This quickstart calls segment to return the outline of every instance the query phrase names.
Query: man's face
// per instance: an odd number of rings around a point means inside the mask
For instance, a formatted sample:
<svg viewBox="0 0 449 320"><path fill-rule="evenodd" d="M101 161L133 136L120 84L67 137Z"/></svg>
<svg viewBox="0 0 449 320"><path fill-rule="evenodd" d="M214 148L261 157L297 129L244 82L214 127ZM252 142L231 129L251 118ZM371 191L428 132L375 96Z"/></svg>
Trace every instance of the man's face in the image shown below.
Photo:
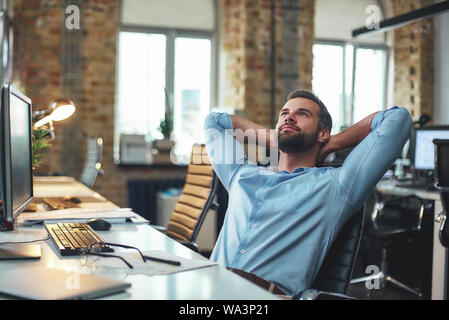
<svg viewBox="0 0 449 320"><path fill-rule="evenodd" d="M304 98L296 98L288 100L280 112L278 122L276 126L276 130L278 133L278 140L279 148L282 152L289 153L297 153L306 151L310 149L316 144L319 131L318 128L320 108L316 103L311 100Z"/></svg>

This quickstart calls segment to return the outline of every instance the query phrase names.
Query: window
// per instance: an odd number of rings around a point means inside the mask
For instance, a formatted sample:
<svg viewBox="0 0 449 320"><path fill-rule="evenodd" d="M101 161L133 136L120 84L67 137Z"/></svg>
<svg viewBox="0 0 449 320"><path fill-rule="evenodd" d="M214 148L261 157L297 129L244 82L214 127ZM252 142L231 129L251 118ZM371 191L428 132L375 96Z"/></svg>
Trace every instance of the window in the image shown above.
<svg viewBox="0 0 449 320"><path fill-rule="evenodd" d="M158 34L127 32L121 32L119 42L120 46L119 50L118 93L118 105L116 117L116 127L118 130L117 134L141 134L156 138L160 138L161 134L157 129L161 120L164 119L165 101L166 63L166 35Z"/></svg>
<svg viewBox="0 0 449 320"><path fill-rule="evenodd" d="M387 57L386 50L360 47L355 49L355 59L354 63L355 69L354 75L355 81L353 95L353 122L358 122L371 113L381 110L385 107L386 87L386 73Z"/></svg>
<svg viewBox="0 0 449 320"><path fill-rule="evenodd" d="M372 113L384 109L386 101L387 63L388 50L385 46L377 45L364 45L333 42L316 42L313 48L314 59L313 66L313 79L312 83L313 91L321 98L328 108L333 120L332 135L355 123Z"/></svg>
<svg viewBox="0 0 449 320"><path fill-rule="evenodd" d="M185 33L181 31L167 30L137 30L122 28L119 45L117 89L117 103L115 128L116 158L118 158L119 138L121 134L134 134L145 135L147 140L163 139L162 134L159 130L160 123L165 117L166 106L173 110L173 129L172 140L184 142L175 145L175 152L182 161L187 163L186 156L190 155L192 143L204 142L203 131L198 129L203 127L204 120L210 111L211 99L212 34L208 32L193 32Z"/></svg>
<svg viewBox="0 0 449 320"><path fill-rule="evenodd" d="M171 137L176 143L174 151L180 161L189 163L192 143L203 143L203 124L212 104L214 86L212 74L214 66L214 37L216 25L216 0L121 0L120 22L121 26L119 37L116 98L114 149L114 159L119 160L120 134L139 135L141 137L129 137L131 146L135 140L140 144L145 144L141 136L145 136L147 142L164 138L159 129L161 121L165 119L166 108L172 110L173 130Z"/></svg>
<svg viewBox="0 0 449 320"><path fill-rule="evenodd" d="M317 44L313 46L313 55L314 59L313 66L313 79L312 84L313 90L326 105L333 120L333 128L340 128L344 122L342 117L344 92L344 79L343 75L344 67L344 47L335 45L325 45Z"/></svg>
<svg viewBox="0 0 449 320"><path fill-rule="evenodd" d="M191 145L196 142L204 142L203 129L204 121L210 110L211 92L211 39L202 38L175 37L174 101L174 139L184 142L177 146L175 152L180 155L190 155L191 151Z"/></svg>

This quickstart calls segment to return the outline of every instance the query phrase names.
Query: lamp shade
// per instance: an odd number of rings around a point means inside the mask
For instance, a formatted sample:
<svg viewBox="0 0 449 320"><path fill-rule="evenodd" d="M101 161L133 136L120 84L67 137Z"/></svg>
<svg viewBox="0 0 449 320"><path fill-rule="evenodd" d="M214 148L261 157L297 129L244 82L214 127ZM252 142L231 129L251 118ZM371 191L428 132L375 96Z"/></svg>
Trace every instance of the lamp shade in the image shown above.
<svg viewBox="0 0 449 320"><path fill-rule="evenodd" d="M70 100L66 99L57 99L51 103L47 109L42 111L37 111L42 115L46 115L34 124L35 127L40 127L46 124L51 121L59 121L64 120L70 117L74 113L76 108L74 103Z"/></svg>
<svg viewBox="0 0 449 320"><path fill-rule="evenodd" d="M68 118L74 113L76 108L75 107L74 103L70 100L66 99L58 99L56 100L50 104L50 110L52 110L50 116L52 121L59 121L64 120Z"/></svg>

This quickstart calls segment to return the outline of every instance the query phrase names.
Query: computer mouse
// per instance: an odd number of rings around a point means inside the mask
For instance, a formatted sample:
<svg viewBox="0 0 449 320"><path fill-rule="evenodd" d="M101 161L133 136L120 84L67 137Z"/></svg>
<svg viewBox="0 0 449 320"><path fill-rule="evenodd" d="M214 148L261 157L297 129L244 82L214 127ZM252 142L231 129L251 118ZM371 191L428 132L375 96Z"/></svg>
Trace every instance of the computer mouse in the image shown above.
<svg viewBox="0 0 449 320"><path fill-rule="evenodd" d="M106 231L110 230L111 226L111 223L105 220L101 219L91 219L86 222L87 226L88 225L95 231Z"/></svg>
<svg viewBox="0 0 449 320"><path fill-rule="evenodd" d="M71 201L73 203L78 204L82 202L79 198L75 197L72 197L68 200Z"/></svg>
<svg viewBox="0 0 449 320"><path fill-rule="evenodd" d="M78 204L82 202L81 199L78 198L73 196L65 196L61 198L63 199L61 200L71 202L75 204Z"/></svg>

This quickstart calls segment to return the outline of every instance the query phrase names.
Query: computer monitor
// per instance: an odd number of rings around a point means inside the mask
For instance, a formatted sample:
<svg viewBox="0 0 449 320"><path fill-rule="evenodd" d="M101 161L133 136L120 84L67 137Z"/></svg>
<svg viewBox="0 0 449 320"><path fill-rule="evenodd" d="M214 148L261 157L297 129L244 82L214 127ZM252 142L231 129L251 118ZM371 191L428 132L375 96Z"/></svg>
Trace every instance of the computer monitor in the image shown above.
<svg viewBox="0 0 449 320"><path fill-rule="evenodd" d="M31 115L32 105L30 99L9 84L5 84L2 88L1 96L0 115L0 163L1 185L1 198L3 206L0 229L3 230L12 230L14 220L18 214L24 210L33 199L32 150L32 132Z"/></svg>
<svg viewBox="0 0 449 320"><path fill-rule="evenodd" d="M435 148L433 143L433 139L449 139L449 126L429 126L415 129L413 136L413 162L415 170L435 170Z"/></svg>

